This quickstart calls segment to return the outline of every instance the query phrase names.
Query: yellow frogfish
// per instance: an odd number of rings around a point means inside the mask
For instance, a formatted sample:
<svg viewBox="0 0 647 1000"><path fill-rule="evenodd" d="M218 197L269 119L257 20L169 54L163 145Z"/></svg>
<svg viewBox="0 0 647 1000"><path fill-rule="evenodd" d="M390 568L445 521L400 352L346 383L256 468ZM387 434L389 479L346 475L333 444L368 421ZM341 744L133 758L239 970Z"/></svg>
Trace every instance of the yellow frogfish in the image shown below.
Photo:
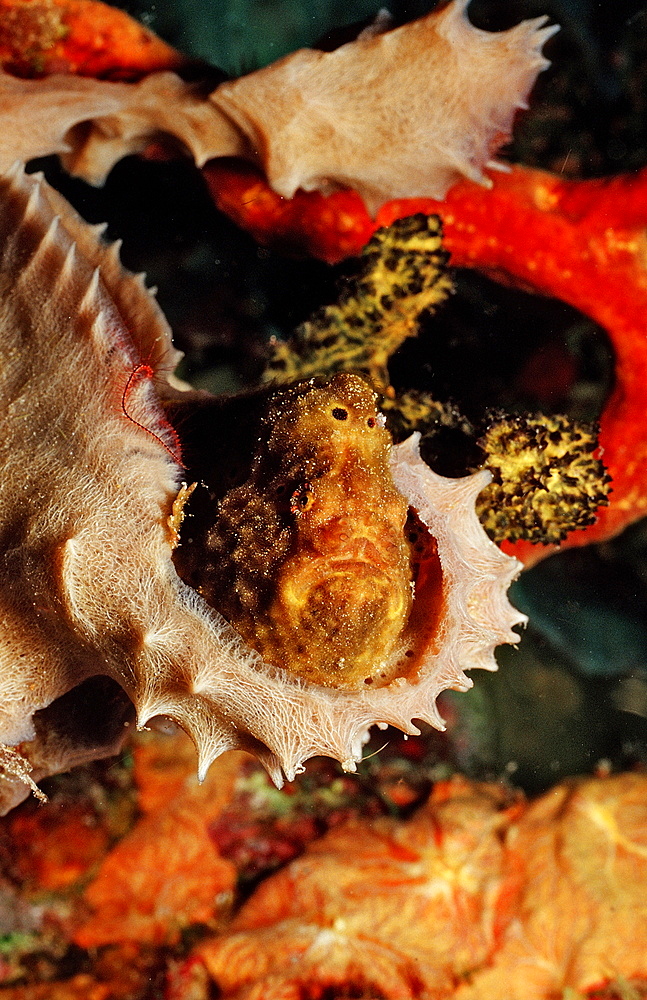
<svg viewBox="0 0 647 1000"><path fill-rule="evenodd" d="M376 394L356 375L341 373L324 383L314 378L277 392L269 404L248 480L227 492L218 504L216 519L206 537L207 556L198 589L270 663L285 668L310 681L329 686L353 687L378 680L395 649L413 601L409 552L404 530L408 503L393 485L389 462L391 438L376 407Z"/></svg>

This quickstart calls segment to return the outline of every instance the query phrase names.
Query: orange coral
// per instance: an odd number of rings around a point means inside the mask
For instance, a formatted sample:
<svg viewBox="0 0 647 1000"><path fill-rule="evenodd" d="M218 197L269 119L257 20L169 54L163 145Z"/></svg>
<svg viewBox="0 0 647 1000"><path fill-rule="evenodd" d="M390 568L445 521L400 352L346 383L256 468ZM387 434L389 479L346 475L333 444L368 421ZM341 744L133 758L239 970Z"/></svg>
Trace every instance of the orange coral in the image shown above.
<svg viewBox="0 0 647 1000"><path fill-rule="evenodd" d="M87 873L91 866L99 862L108 848L109 838L107 829L101 825L87 804L78 802L55 806L45 810L20 812L10 818L8 833L12 841L12 870L25 886L32 886L37 890L59 891L65 889Z"/></svg>
<svg viewBox="0 0 647 1000"><path fill-rule="evenodd" d="M416 212L438 213L443 219L445 241L453 266L472 267L529 290L560 298L600 323L608 332L616 355L616 387L602 414L600 440L613 484L609 507L601 509L596 524L569 535L562 547L607 539L647 512L647 436L644 429L644 389L647 379L647 344L644 333L647 299L646 241L647 207L647 170L604 180L567 181L541 171L516 166L510 173L492 173L490 190L466 180L454 185L443 202L427 199L407 199L385 203L372 221L359 196L350 190L327 198L318 193L299 192L291 202L282 199L252 169L225 161L208 163L204 173L217 205L260 240L298 248L332 262L357 252L375 229ZM550 552L551 548L521 542L506 548L528 564Z"/></svg>
<svg viewBox="0 0 647 1000"><path fill-rule="evenodd" d="M493 948L500 918L493 904L500 894L504 865L501 833L518 809L498 786L471 786L459 781L447 797L441 788L411 821L398 825L383 819L370 824L359 820L333 831L309 848L306 854L279 874L263 883L236 919L227 937L205 943L197 951L225 996L247 985L250 996L256 996L251 984L263 982L263 997L291 996L290 986L297 980L402 998L417 996L422 988L449 992L457 970L466 971L487 960Z"/></svg>
<svg viewBox="0 0 647 1000"><path fill-rule="evenodd" d="M69 73L98 78L131 79L156 70L178 68L187 60L152 32L124 13L97 0L0 0L0 65L11 73L28 77L59 73Z"/></svg>
<svg viewBox="0 0 647 1000"><path fill-rule="evenodd" d="M139 761L135 772L142 784L142 804L150 810L105 859L96 877L86 891L85 898L92 909L92 916L75 932L75 942L85 948L116 942L133 941L156 944L176 938L182 928L192 923L209 921L225 910L231 902L235 878L234 866L220 857L209 835L209 826L218 816L228 801L244 755L239 753L227 754L212 770L202 787L196 782L194 757L186 752L191 740L178 732L165 748L158 735L156 743L135 751ZM171 769L174 773L165 798L160 792L159 775L168 776ZM161 742L161 753L156 747Z"/></svg>
<svg viewBox="0 0 647 1000"><path fill-rule="evenodd" d="M239 225L250 232L259 243L297 252L310 254L329 263L336 263L349 256L357 255L379 226L376 219L371 218L360 196L353 190L336 191L326 197L318 192L297 191L292 199L287 199L276 193L259 170L239 160L223 158L209 161L203 168L203 175L216 206L228 215Z"/></svg>
<svg viewBox="0 0 647 1000"><path fill-rule="evenodd" d="M594 779L571 785L560 785L532 804L520 823L511 829L508 839L511 863L523 872L523 887L514 918L508 925L493 962L457 991L455 1000L498 1000L504 992L508 1000L538 1000L560 994L568 988L585 993L606 980L638 978L647 974L645 879L647 871L647 778L627 773L610 779Z"/></svg>
<svg viewBox="0 0 647 1000"><path fill-rule="evenodd" d="M563 783L529 806L508 798L499 786L478 785L459 779L437 785L427 805L407 823L355 821L328 834L288 867L262 884L224 935L201 943L192 955L185 977L174 976L173 1000L189 996L182 984L199 980L196 962L201 961L224 998L271 1000L319 996L331 988L345 995L469 1000L548 1000L571 988L580 996L621 978L637 981L647 973L644 942L647 932L647 912L644 905L647 847L647 776L628 774Z"/></svg>

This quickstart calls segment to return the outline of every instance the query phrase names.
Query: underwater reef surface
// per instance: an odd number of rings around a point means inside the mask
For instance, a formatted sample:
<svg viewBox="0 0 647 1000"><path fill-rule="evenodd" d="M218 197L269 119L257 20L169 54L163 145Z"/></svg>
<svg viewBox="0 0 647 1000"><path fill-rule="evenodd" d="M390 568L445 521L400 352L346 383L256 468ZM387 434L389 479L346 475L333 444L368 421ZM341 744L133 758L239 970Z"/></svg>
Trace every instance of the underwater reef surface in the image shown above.
<svg viewBox="0 0 647 1000"><path fill-rule="evenodd" d="M623 767L641 759L645 751L645 704L644 653L647 643L644 609L645 551L640 523L614 541L557 557L525 574L515 587L516 602L533 618L518 650L503 654L500 673L481 677L478 689L461 696L461 738L454 741L464 766L496 771L511 765L526 788L542 788L559 776L589 768L604 757ZM124 238L123 258L134 269L145 268L186 356L182 373L212 391L234 391L257 380L266 362L265 341L273 334L285 339L324 302L333 301L335 283L348 266L332 267L273 248L261 248L213 208L195 171L184 162L154 163L130 159L117 165L100 191L67 178L53 162L45 163L48 175L92 221L110 220L108 234ZM390 366L392 381L403 383L414 374L421 389L431 388L440 399L454 399L468 416L495 405L569 414L576 419L594 420L600 413L613 381L613 354L603 329L563 303L499 285L473 271L458 271L455 293L419 336L400 349ZM644 116L644 14L639 3L625 3L609 9L586 3L518 4L473 2L469 16L482 28L507 27L520 17L547 12L564 26L550 44L552 65L535 86L531 111L519 117L509 158L570 178L598 177L640 167L647 162ZM198 26L208 14L193 6L190 14L165 4L169 27L165 39L195 55L183 41L183 18ZM161 32L159 8L141 9L145 22ZM408 5L394 11L396 21L425 13ZM444 436L464 447L460 432L447 427ZM571 695L551 699L552 687ZM276 18L271 29L280 33L284 21Z"/></svg>
<svg viewBox="0 0 647 1000"><path fill-rule="evenodd" d="M195 1000L218 993L225 997L426 997L432 987L440 997L499 997L513 978L518 997L640 997L647 994L645 965L643 763L647 755L647 552L644 525L639 522L616 540L555 556L523 574L513 590L513 602L532 619L517 649L499 650L500 672L481 676L473 691L444 697L447 736L429 731L406 743L394 730L375 736L355 778L318 759L296 783L279 793L249 759L232 754L219 761L203 787L195 784L193 749L182 735L143 734L117 760L49 780L47 807L27 802L1 823L0 974L4 995L13 999L79 997ZM285 339L324 302L333 301L335 280L348 271L256 243L214 208L195 169L187 163L131 160L118 164L101 191L71 180L51 160L44 164L48 175L92 222L109 218L109 235L124 238L124 261L147 271L186 355L182 374L212 391L236 391L256 381L266 364L269 337ZM414 371L420 388L455 401L467 415L495 405L569 414L573 419L596 420L613 381L613 354L603 329L576 310L461 270L447 308L393 361L392 380L404 384ZM518 124L510 158L570 178L598 177L645 166L644 12L639 4L562 3L474 3L469 13L481 27L507 27L521 17L548 13L564 27L551 44L552 67L537 86L531 112ZM303 5L218 5L230 36L193 5L130 8L172 44L232 72L255 67L345 21L370 14L362 5L308 19ZM393 13L402 20L427 12L402 4ZM529 805L510 784L543 796ZM299 971L290 979L277 964L293 963ZM589 777L554 785L574 773ZM469 920L469 956L462 950ZM448 778L461 770L470 780Z"/></svg>
<svg viewBox="0 0 647 1000"><path fill-rule="evenodd" d="M566 780L531 802L509 784L446 776L402 741L366 761L356 777L335 775L331 762L319 761L284 792L277 791L258 764L239 752L220 757L202 786L195 781L191 742L183 733L139 733L123 760L52 779L50 804L25 803L3 821L1 884L3 905L2 994L13 999L72 997L191 1000L225 997L379 997L383 1000L486 1000L497 997L642 997L647 981L645 958L645 774L603 774Z"/></svg>

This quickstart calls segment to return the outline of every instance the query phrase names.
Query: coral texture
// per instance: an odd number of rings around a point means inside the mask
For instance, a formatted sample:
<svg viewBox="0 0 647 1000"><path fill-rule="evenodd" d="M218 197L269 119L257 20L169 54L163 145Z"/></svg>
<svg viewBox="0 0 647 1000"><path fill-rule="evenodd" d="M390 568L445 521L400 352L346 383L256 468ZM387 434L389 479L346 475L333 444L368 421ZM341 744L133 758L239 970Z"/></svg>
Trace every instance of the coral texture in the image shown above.
<svg viewBox="0 0 647 1000"><path fill-rule="evenodd" d="M0 5L0 65L10 73L24 78L57 73L72 73L84 76L128 79L158 70L178 68L187 60L152 32L121 11L95 0L1 0Z"/></svg>
<svg viewBox="0 0 647 1000"><path fill-rule="evenodd" d="M240 1000L283 1000L322 995L378 996L396 1000L545 1000L559 996L586 996L606 984L626 982L629 997L629 980L640 981L647 971L645 960L645 775L630 774L563 783L530 805L506 796L501 786L476 785L459 778L437 784L427 804L405 823L384 820L350 822L311 845L303 856L263 883L241 910L226 933L199 944L189 962L201 961L222 997ZM172 996L180 1000L192 995L178 990Z"/></svg>
<svg viewBox="0 0 647 1000"><path fill-rule="evenodd" d="M188 755L178 761L177 750L185 750L185 744L177 739L172 740L173 759L164 761L164 739L157 739L157 754L146 753L146 744L135 747L138 783L146 792L146 783L140 779L148 761L162 770L157 779L171 777L157 803L150 803L147 812L103 860L83 895L90 912L74 932L75 943L87 948L115 942L159 943L177 940L182 929L193 923L208 923L231 906L235 881L235 866L219 855L209 835L209 827L220 814L231 796L234 783L245 759L243 754L228 754L200 786L196 780L194 762ZM179 789L172 782L183 770L186 777Z"/></svg>
<svg viewBox="0 0 647 1000"><path fill-rule="evenodd" d="M608 539L647 513L647 438L644 427L644 386L647 379L647 346L644 335L644 319L647 308L644 243L647 220L647 171L596 180L572 181L518 165L508 173L491 173L491 190L465 180L453 186L443 202L429 199L399 200L384 204L373 221L358 195L350 190L325 198L317 193L299 192L291 203L278 198L260 176L246 167L213 163L204 170L217 204L263 243L276 239L333 262L358 253L375 229L416 212L437 213L443 221L444 243L453 266L476 268L496 278L560 299L591 317L607 331L615 353L615 387L600 418L600 444L612 484L609 505L599 510L595 523L568 535L560 548ZM504 547L529 565L555 551L554 547L522 541Z"/></svg>
<svg viewBox="0 0 647 1000"><path fill-rule="evenodd" d="M446 481L423 465L414 438L393 449L393 482L437 542L437 557L417 584L414 605L402 635L399 675L383 686L360 691L327 689L262 662L229 625L177 576L171 553L177 541L179 445L156 397L152 376L160 375L159 391L169 398L180 394L163 376L176 360L165 321L140 280L122 270L114 249L108 248L44 182L17 169L1 180L0 202L1 414L3 463L2 498L1 690L0 741L8 747L3 753L5 807L24 796L13 747L38 764L34 776L62 769L78 757L72 712L60 712L56 703L106 676L128 696L142 725L155 715L169 715L191 735L198 749L200 774L223 749L238 748L253 750L277 780L295 773L310 755L328 753L353 769L372 723L392 723L413 734L415 717L442 726L434 701L445 688L467 689L471 684L464 671L473 667L495 668L494 646L519 638L510 628L524 618L507 603L506 589L520 567L486 538L474 511L475 497L488 481L488 473ZM97 708L96 734L85 754L96 757L118 746L127 704L114 693Z"/></svg>
<svg viewBox="0 0 647 1000"><path fill-rule="evenodd" d="M302 49L267 68L219 86L205 100L199 88L185 83L172 72L154 73L139 83L127 84L52 75L41 81L20 80L0 73L0 169L7 169L17 157L24 160L49 153L61 153L68 169L94 183L102 183L115 161L163 137L189 150L200 167L214 157L238 156L262 165L274 190L288 198L298 189L327 189L350 185L359 190L372 212L389 198L411 196L443 197L449 186L463 176L488 183L482 168L510 134L514 113L523 105L538 73L548 64L540 52L544 42L557 30L540 17L494 35L472 27L465 13L469 0L453 0L445 8L386 33L369 32L331 53Z"/></svg>
<svg viewBox="0 0 647 1000"><path fill-rule="evenodd" d="M246 754L229 754L218 760L202 786L196 782L192 748L185 735L149 732L133 740L134 768L105 768L103 786L84 775L79 784L67 777L45 808L27 803L0 822L0 845L4 848L0 892L4 933L0 975L3 996L19 999L81 996L131 999L141 994L130 977L137 972L167 1000L206 1000L216 994L226 1000L301 1000L312 997L372 997L391 1000L553 1000L557 997L628 1000L644 997L647 982L645 888L647 880L647 776L639 772L567 780L532 802L501 784L476 783L459 776L435 783L429 797L406 819L375 812L368 819L358 780L347 776L332 782L326 761L318 790L333 825L323 836L301 825L316 806L311 774L286 791L274 790ZM268 812L299 840L298 857L259 884L240 905L233 883L254 857L267 875L267 847L279 832L265 826ZM67 954L70 942L77 946L58 968L60 980L8 986L35 965L39 977L47 951ZM105 783L114 771L120 772L119 791ZM231 830L244 846L231 852ZM63 791L69 782L75 790L74 801Z"/></svg>

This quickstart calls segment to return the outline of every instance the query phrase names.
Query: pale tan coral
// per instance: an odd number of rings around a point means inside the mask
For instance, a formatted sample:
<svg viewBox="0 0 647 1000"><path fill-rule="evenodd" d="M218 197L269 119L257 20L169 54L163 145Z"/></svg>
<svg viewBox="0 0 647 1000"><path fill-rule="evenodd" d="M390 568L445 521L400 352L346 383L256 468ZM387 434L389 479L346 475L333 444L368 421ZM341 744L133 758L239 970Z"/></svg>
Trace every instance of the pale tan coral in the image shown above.
<svg viewBox="0 0 647 1000"><path fill-rule="evenodd" d="M474 512L474 498L489 478L485 472L460 480L443 480L423 465L413 438L393 450L393 481L437 540L441 602L431 620L426 619L425 587L420 583L393 669L383 686L359 691L323 688L263 663L226 622L178 577L171 558L175 539L168 525L181 476L174 458L178 444L156 397L152 366L142 364L140 351L162 371L173 357L166 324L140 280L122 271L115 255L40 178L15 170L0 181L0 442L3 464L0 505L0 743L17 747L38 764L32 778L60 769L79 757L72 717L57 709L62 695L106 677L133 702L140 726L156 715L170 716L188 732L198 748L201 775L224 749L240 748L254 751L277 781L293 775L311 755L328 753L353 770L372 724L392 723L414 734L414 717L442 727L434 699L445 688L466 689L471 683L464 671L476 666L494 669L494 646L518 639L511 627L524 618L507 603L506 588L520 567L485 537ZM117 747L125 700L111 696L105 707L95 705L97 740L87 737L88 719L82 756L99 756ZM14 773L2 783L6 808L27 792ZM117 722L106 736L105 717L115 710ZM178 392L162 380L164 393Z"/></svg>
<svg viewBox="0 0 647 1000"><path fill-rule="evenodd" d="M238 130L203 98L196 87L185 83L173 72L154 73L137 83L98 81L82 77L54 75L41 80L23 80L0 71L0 169L7 170L16 159L23 160L56 153L60 154L67 169L94 184L102 184L114 164L126 155L142 151L151 141L160 136L190 150L199 166L212 157L242 155L244 145Z"/></svg>
<svg viewBox="0 0 647 1000"><path fill-rule="evenodd" d="M138 83L126 84L56 75L36 82L0 74L0 169L7 169L13 161L53 153L62 153L66 168L94 183L102 183L115 161L161 137L187 149L199 165L214 157L239 156L261 165L276 192L290 198L299 187L309 190L351 186L360 192L372 212L390 198L419 196L442 197L450 185L464 176L487 183L483 168L510 133L514 114L523 105L538 73L548 65L540 50L556 27L544 27L545 17L521 23L508 31L490 34L472 27L465 13L469 0L455 0L440 10L392 31L371 31L331 53L303 49L262 70L219 86L207 98L172 72L155 73Z"/></svg>
<svg viewBox="0 0 647 1000"><path fill-rule="evenodd" d="M465 13L470 0L456 0L405 26L380 34L369 34L330 53L303 49L254 74L220 86L210 99L238 125L258 157L274 190L285 197L292 197L297 189L322 190L345 186L357 189L372 213L386 200L427 195L441 199L450 186L463 177L487 183L482 168L510 134L515 111L523 106L538 73L549 64L539 50L557 28L544 26L546 17L524 22L506 32L490 33L473 28Z"/></svg>

